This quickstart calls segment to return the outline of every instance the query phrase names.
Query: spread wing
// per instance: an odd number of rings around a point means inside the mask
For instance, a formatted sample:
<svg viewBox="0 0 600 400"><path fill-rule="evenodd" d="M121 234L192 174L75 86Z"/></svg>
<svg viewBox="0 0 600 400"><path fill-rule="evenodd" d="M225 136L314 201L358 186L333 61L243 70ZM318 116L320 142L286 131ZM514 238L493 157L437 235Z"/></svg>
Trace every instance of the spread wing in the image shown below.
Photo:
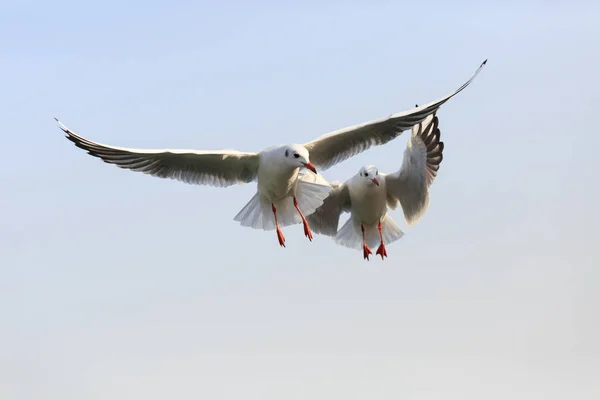
<svg viewBox="0 0 600 400"><path fill-rule="evenodd" d="M393 210L400 202L407 222L411 226L420 219L427 209L429 202L429 187L433 182L436 176L443 158L444 143L440 141L440 131L438 127L438 117L432 115L419 124L413 127L411 139L407 143L402 166L400 170L385 177L388 194L388 204Z"/></svg>
<svg viewBox="0 0 600 400"><path fill-rule="evenodd" d="M331 182L332 188L328 196L320 207L313 213L306 218L313 232L329 236L335 236L338 230L339 218L343 212L350 212L350 205L351 207L350 197L347 185L339 182Z"/></svg>
<svg viewBox="0 0 600 400"><path fill-rule="evenodd" d="M231 150L213 151L179 150L168 149L162 150L144 150L110 146L94 142L76 134L59 121L57 120L61 129L66 133L66 137L78 147L85 150L90 154L118 167L146 173L156 177L174 179L190 184L218 186L224 187L239 183L247 183L256 179L258 170L258 155L254 153L244 153Z"/></svg>
<svg viewBox="0 0 600 400"><path fill-rule="evenodd" d="M329 133L314 140L304 145L309 152L310 160L314 165L323 170L364 151L373 146L383 145L399 136L404 131L419 123L439 109L444 103L467 87L479 73L488 60L485 60L470 79L454 92L440 99L413 109L390 115L389 117L360 124Z"/></svg>

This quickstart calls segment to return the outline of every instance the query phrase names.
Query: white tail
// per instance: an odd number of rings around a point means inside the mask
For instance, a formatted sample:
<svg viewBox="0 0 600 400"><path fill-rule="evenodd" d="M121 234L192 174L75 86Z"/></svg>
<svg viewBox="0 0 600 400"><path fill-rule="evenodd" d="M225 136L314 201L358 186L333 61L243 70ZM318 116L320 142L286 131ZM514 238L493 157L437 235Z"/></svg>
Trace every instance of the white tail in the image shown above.
<svg viewBox="0 0 600 400"><path fill-rule="evenodd" d="M334 239L337 244L359 250L363 248L363 239L360 222L356 221L351 217L340 229ZM382 234L384 242L387 245L403 237L404 233L390 216L386 215L382 222ZM380 242L379 232L377 223L372 225L363 225L365 229L365 237L367 245L371 248L377 247Z"/></svg>
<svg viewBox="0 0 600 400"><path fill-rule="evenodd" d="M296 197L299 207L305 217L315 212L316 209L321 206L331 190L331 186L322 179L310 177L309 174L301 174L297 180ZM271 230L275 230L275 221L272 209L272 205L270 201L264 198L257 192L252 198L240 211L233 219L239 222L243 226L255 229ZM302 221L298 212L294 206L292 197L288 197L278 201L274 204L276 209L278 221L280 227L301 223Z"/></svg>

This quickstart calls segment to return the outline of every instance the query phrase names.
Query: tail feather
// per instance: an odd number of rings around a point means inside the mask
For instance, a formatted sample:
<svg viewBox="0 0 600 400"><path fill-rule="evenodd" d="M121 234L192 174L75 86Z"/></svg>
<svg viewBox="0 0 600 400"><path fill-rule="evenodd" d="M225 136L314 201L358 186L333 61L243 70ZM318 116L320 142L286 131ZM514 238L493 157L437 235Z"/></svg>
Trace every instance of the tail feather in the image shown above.
<svg viewBox="0 0 600 400"><path fill-rule="evenodd" d="M239 221L242 226L249 227L256 229L259 229L263 225L259 194L258 195L258 191L251 199L238 213L234 218L235 221Z"/></svg>
<svg viewBox="0 0 600 400"><path fill-rule="evenodd" d="M355 249L362 249L362 242L363 244L362 234L360 228L360 224L358 224L350 217L346 222L339 230L337 234L333 239L335 243L344 246Z"/></svg>
<svg viewBox="0 0 600 400"><path fill-rule="evenodd" d="M393 219L387 214L382 225L382 233L383 239L385 244L389 244L394 242L400 239L404 236L404 233Z"/></svg>
<svg viewBox="0 0 600 400"><path fill-rule="evenodd" d="M346 223L340 229L334 239L337 244L351 248L361 250L363 246L363 237L360 223L351 218L346 221ZM400 239L404 234L403 232L393 219L387 214L382 221L382 235L385 244L389 244ZM379 233L377 224L363 226L365 229L365 240L368 247L375 247L379 245L380 241Z"/></svg>
<svg viewBox="0 0 600 400"><path fill-rule="evenodd" d="M304 216L306 217L312 214L322 205L324 201L329 195L332 186L323 180L326 183L318 182L311 182L305 178L308 175L304 175L299 178L297 187L296 198L298 202L298 205Z"/></svg>
<svg viewBox="0 0 600 400"><path fill-rule="evenodd" d="M257 192L252 198L240 211L233 219L239 222L243 226L255 229L271 230L275 230L275 220L273 215L271 202L264 198ZM299 177L296 190L296 197L298 206L305 217L314 213L317 208L321 206L328 195L331 188L328 184L318 183L314 183L315 179L305 178L305 175ZM293 203L293 197L288 197L279 201L274 204L276 209L278 222L280 227L301 223L302 220Z"/></svg>

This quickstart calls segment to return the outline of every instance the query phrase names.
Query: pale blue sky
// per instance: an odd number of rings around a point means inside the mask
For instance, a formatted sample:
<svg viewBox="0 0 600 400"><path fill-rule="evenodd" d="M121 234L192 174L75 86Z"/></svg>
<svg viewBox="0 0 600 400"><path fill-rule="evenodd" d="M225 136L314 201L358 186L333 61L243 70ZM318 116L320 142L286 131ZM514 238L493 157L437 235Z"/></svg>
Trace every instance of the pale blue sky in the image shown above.
<svg viewBox="0 0 600 400"><path fill-rule="evenodd" d="M596 173L598 135L600 2L432 2L294 3L270 2L69 2L11 1L0 3L1 137L0 316L0 399L367 399L597 399L600 395L600 247L597 243L600 199ZM256 191L252 184L225 189L189 186L116 168L91 157L68 142L51 118L57 116L78 133L102 142L122 146L257 150L273 144L306 141L329 131L387 115L441 97L461 85L486 57L489 63L470 87L442 107L439 114L446 155L432 189L430 210L419 224L408 229L399 211L392 213L407 235L388 247L389 259L364 262L360 252L340 247L321 235L309 244L298 225L285 229L288 248L279 248L274 233L241 228L232 218ZM345 180L368 162L388 172L400 167L407 134L383 147L373 149L324 172L325 178Z"/></svg>

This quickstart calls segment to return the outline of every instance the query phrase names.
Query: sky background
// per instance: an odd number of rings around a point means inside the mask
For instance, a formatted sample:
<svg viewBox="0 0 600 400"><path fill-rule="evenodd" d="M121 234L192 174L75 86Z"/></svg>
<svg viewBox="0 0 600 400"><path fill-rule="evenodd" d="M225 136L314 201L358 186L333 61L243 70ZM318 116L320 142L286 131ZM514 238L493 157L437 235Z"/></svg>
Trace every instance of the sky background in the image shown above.
<svg viewBox="0 0 600 400"><path fill-rule="evenodd" d="M508 1L492 5L481 2L173 2L59 1L0 2L0 113L3 123L0 138L0 399L160 399L596 399L600 397L600 263L597 161L600 142L595 117L600 107L600 2ZM67 141L52 118L56 116L76 132L103 143L131 147L259 150L272 144L303 143L329 131L388 115L439 98L462 85L486 57L490 61L471 86L444 105L438 113L446 154L431 192L431 206L419 224L408 229L399 210L391 214L407 234L388 248L389 259L363 261L361 252L334 245L330 238L318 236L309 244L300 225L285 228L288 248L280 248L274 233L243 228L232 219L256 191L254 183L225 189L194 186L123 170L94 159ZM369 162L390 173L400 167L408 133L382 147L374 148L323 173L328 180L346 180Z"/></svg>

